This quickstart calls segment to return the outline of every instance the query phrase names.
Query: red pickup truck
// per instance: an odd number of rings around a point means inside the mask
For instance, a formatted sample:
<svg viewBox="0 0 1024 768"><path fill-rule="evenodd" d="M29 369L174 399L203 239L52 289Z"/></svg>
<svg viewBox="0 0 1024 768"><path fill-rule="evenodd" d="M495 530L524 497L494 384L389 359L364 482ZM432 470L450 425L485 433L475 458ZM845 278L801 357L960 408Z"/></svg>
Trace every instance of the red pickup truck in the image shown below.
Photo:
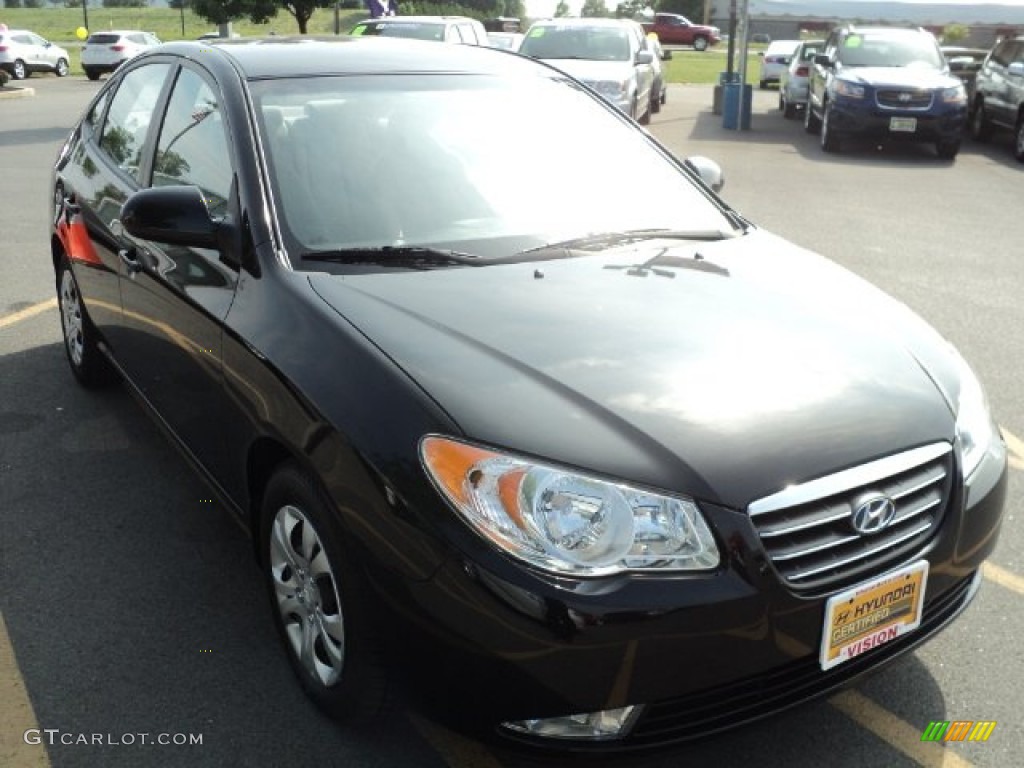
<svg viewBox="0 0 1024 768"><path fill-rule="evenodd" d="M721 38L720 30L716 27L694 24L682 15L667 13L655 13L653 21L647 20L641 21L645 33L655 33L662 44L689 45L699 51L704 51L710 46L720 42Z"/></svg>

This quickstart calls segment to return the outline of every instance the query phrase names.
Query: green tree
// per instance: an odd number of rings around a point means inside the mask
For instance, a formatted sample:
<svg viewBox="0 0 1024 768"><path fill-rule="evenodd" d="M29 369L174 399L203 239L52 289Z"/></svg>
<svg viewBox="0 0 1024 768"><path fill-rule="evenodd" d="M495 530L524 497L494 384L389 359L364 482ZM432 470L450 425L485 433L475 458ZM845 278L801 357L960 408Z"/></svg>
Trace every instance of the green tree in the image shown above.
<svg viewBox="0 0 1024 768"><path fill-rule="evenodd" d="M555 9L554 16L557 17L568 17L571 11L566 0L559 0L559 1Z"/></svg>
<svg viewBox="0 0 1024 768"><path fill-rule="evenodd" d="M691 21L697 24L702 23L704 11L704 0L658 0L654 6L657 11L667 13L676 13L685 16Z"/></svg>
<svg viewBox="0 0 1024 768"><path fill-rule="evenodd" d="M139 8L147 6L146 0L102 0L102 6L105 8L122 8L126 7ZM26 4L30 2L34 2L34 0L25 0Z"/></svg>
<svg viewBox="0 0 1024 768"><path fill-rule="evenodd" d="M584 0L580 15L583 17L601 18L611 16L604 0Z"/></svg>
<svg viewBox="0 0 1024 768"><path fill-rule="evenodd" d="M5 0L5 8L22 8L22 0Z"/></svg>
<svg viewBox="0 0 1024 768"><path fill-rule="evenodd" d="M616 6L614 15L618 18L622 18L633 19L638 17L649 4L646 0L624 0Z"/></svg>
<svg viewBox="0 0 1024 768"><path fill-rule="evenodd" d="M244 18L248 18L255 23L259 24L267 22L275 16L279 6L274 0L190 0L192 9L197 15L213 24L220 25Z"/></svg>
<svg viewBox="0 0 1024 768"><path fill-rule="evenodd" d="M944 27L941 40L945 43L956 43L965 39L969 36L970 32L969 28L960 24L952 24Z"/></svg>

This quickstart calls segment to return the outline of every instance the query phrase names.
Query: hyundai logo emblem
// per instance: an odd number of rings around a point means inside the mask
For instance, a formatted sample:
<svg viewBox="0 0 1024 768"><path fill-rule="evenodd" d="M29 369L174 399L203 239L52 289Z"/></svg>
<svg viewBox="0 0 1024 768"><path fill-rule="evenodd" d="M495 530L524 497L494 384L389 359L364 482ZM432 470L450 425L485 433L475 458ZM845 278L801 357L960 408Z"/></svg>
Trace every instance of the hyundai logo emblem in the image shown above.
<svg viewBox="0 0 1024 768"><path fill-rule="evenodd" d="M901 92L898 97L898 100L905 103L910 101L912 97L911 93Z"/></svg>
<svg viewBox="0 0 1024 768"><path fill-rule="evenodd" d="M888 496L877 494L867 494L857 499L853 506L851 521L854 530L861 535L872 535L885 529L892 521L896 513L895 504Z"/></svg>

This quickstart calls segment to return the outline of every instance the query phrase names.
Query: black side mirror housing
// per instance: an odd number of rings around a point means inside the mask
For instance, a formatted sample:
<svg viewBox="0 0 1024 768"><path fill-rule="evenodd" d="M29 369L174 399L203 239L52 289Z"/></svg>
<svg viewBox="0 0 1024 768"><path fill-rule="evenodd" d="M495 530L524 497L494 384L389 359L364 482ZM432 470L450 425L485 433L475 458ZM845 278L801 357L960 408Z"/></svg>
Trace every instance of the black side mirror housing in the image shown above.
<svg viewBox="0 0 1024 768"><path fill-rule="evenodd" d="M127 232L140 239L190 247L217 249L222 245L222 223L211 216L201 191L196 186L164 186L140 190L129 197L123 205L121 211L121 222Z"/></svg>

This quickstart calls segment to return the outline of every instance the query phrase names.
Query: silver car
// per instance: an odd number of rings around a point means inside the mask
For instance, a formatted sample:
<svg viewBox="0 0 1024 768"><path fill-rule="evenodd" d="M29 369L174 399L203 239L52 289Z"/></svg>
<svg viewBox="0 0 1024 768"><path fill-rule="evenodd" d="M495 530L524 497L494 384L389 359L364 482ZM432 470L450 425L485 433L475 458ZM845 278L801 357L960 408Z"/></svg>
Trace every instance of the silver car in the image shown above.
<svg viewBox="0 0 1024 768"><path fill-rule="evenodd" d="M786 118L795 118L797 111L805 108L808 95L808 83L814 56L823 49L824 40L809 40L801 43L793 54L788 68L782 72L780 81L779 108Z"/></svg>
<svg viewBox="0 0 1024 768"><path fill-rule="evenodd" d="M0 67L11 75L13 79L20 80L37 71L50 71L61 77L67 76L69 69L69 54L65 49L52 43L29 30L2 30L0 34Z"/></svg>
<svg viewBox="0 0 1024 768"><path fill-rule="evenodd" d="M161 40L151 33L137 30L111 30L90 35L81 51L81 61L83 69L90 80L97 80L101 74L113 72L123 63L146 50L161 44Z"/></svg>
<svg viewBox="0 0 1024 768"><path fill-rule="evenodd" d="M595 18L557 18L536 22L530 27L519 49L520 54L543 60L586 84L623 112L642 124L650 122L654 79L654 55L647 45L643 29L638 23L627 20Z"/></svg>

